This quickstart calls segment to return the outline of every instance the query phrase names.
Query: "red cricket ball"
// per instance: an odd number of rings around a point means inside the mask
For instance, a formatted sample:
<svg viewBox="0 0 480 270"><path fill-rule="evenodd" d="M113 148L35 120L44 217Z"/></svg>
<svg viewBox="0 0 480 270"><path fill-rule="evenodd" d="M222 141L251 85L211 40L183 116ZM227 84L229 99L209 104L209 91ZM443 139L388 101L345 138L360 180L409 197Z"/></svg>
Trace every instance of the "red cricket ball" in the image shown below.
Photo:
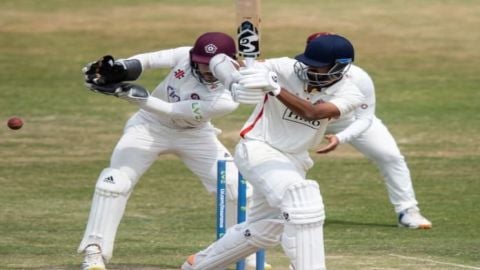
<svg viewBox="0 0 480 270"><path fill-rule="evenodd" d="M20 129L23 125L23 120L21 118L17 117L13 117L8 120L7 124L10 129L16 130Z"/></svg>

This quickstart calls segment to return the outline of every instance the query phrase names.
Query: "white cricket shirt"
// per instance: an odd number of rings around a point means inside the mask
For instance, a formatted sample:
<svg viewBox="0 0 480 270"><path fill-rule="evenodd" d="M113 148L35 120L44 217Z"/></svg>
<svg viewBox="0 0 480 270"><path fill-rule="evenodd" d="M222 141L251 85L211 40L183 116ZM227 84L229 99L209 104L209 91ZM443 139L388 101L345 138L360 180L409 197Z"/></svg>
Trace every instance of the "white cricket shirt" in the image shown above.
<svg viewBox="0 0 480 270"><path fill-rule="evenodd" d="M273 96L266 95L263 103L258 104L242 129L241 136L246 139L258 140L263 141L275 148L286 153L296 154L304 152L319 144L323 137L329 119L322 119L310 121L303 119L286 107L283 103ZM358 89L348 78L344 78L330 87L323 88L321 92L307 93L304 89L304 82L299 79L294 71L294 67L295 59L285 57L266 60L265 62L257 62L254 67L267 69L277 73L280 85L285 89L302 99L310 101L312 104L318 101L330 102L338 107L342 115L348 114L363 102L363 96Z"/></svg>
<svg viewBox="0 0 480 270"><path fill-rule="evenodd" d="M327 133L333 131L341 143L347 143L354 138L356 138L370 127L375 116L375 112L376 102L374 84L368 73L359 67L352 64L345 76L356 85L365 98L361 105L357 107L354 111L344 115L338 119L336 119L330 123L327 129Z"/></svg>
<svg viewBox="0 0 480 270"><path fill-rule="evenodd" d="M181 47L170 49L136 55L128 59L136 59L140 61L142 66L142 70L153 69L169 68L170 72L165 78L154 90L150 95L168 103L173 103L173 110L170 114L160 113L155 113L141 109L139 113L146 118L159 123L165 126L176 129L187 129L211 126L210 122L211 118L221 116L231 112L238 107L238 103L234 102L229 91L225 90L224 86L220 84L208 86L200 82L192 73L189 54L191 47Z"/></svg>

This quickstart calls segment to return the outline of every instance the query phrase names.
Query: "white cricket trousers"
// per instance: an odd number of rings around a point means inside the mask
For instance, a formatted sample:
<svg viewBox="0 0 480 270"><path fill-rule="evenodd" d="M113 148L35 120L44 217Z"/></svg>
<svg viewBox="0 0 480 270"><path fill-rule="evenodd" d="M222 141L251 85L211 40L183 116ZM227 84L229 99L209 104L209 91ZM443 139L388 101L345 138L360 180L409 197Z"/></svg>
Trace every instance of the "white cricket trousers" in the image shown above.
<svg viewBox="0 0 480 270"><path fill-rule="evenodd" d="M323 223L325 218L323 202L317 183L314 184L318 189L309 189L306 193L298 192L292 192L292 187L297 186L310 185L314 181L306 179L306 172L314 165L306 150L303 154L293 155L287 154L273 148L264 142L252 140L242 140L237 146L235 152L235 161L240 171L253 187L252 205L247 220L247 225L263 222L272 222L272 227L275 220L289 220L283 223L284 229L281 237L282 247L285 253L298 270L325 270L325 262L323 232ZM259 238L268 238L270 232L264 231ZM288 209L297 208L289 213ZM315 221L311 218L315 216ZM305 196L308 191L309 195Z"/></svg>
<svg viewBox="0 0 480 270"><path fill-rule="evenodd" d="M386 185L390 201L393 205L396 213L398 213L417 204L411 178L410 172L403 155L402 155L394 138L385 125L378 118L374 117L372 124L368 129L359 136L348 142L365 156L374 162L379 169L384 178ZM326 134L332 134L341 132L346 127L339 124L332 123L327 128Z"/></svg>
<svg viewBox="0 0 480 270"><path fill-rule="evenodd" d="M253 203L251 211L249 214L249 219L254 220L258 217L254 207L260 205L264 205L263 213L258 213L263 218L277 218L281 213L279 206L281 205L284 194L288 187L292 185L305 180L307 170L313 166L313 162L306 151L302 156L283 153L260 141L248 140L243 140L236 146L235 157L235 161L244 178L248 180L253 187ZM269 215L265 216L267 212Z"/></svg>
<svg viewBox="0 0 480 270"><path fill-rule="evenodd" d="M110 168L116 169L126 174L132 183L130 193L141 177L157 159L159 155L170 153L178 156L193 173L198 176L208 192L215 193L217 184L217 159L231 159L231 155L216 137L218 132L213 126L209 125L201 129L178 130L163 126L158 123L143 117L141 113L136 113L127 123L122 136L113 151L111 158ZM94 199L97 205L92 205L91 211L84 236L79 248L80 253L90 244L102 244L102 254L107 261L112 257L114 241L118 226L123 216L130 192L126 197L126 199L118 200L114 203L98 203L110 198L99 198L99 193L95 192ZM227 213L227 226L234 224L236 206L235 202L238 188L237 179L238 174L236 169L228 171L226 176L227 194L227 208L231 209ZM109 213L110 221L102 223L98 217L105 213ZM182 181L185 179L179 178L171 181ZM101 241L97 240L100 235Z"/></svg>
<svg viewBox="0 0 480 270"><path fill-rule="evenodd" d="M209 193L216 193L217 165L217 160L232 157L226 148L217 138L217 130L211 127L203 129L179 130L169 128L143 118L141 114L137 113L126 124L123 135L117 144L112 154L111 159L110 167L121 170L126 173L135 185L139 179L162 154L173 154L179 157L183 162L201 181Z"/></svg>

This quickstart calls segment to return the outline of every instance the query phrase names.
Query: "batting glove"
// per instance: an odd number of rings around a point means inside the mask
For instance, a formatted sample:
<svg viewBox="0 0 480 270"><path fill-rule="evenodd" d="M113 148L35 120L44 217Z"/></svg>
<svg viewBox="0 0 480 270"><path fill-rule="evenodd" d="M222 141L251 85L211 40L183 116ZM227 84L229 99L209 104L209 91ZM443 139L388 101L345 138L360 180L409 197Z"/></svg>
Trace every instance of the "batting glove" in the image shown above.
<svg viewBox="0 0 480 270"><path fill-rule="evenodd" d="M241 75L239 73L237 69L238 65L233 59L229 57L225 54L218 54L211 58L209 63L209 67L213 75L230 91L232 84L237 82Z"/></svg>
<svg viewBox="0 0 480 270"><path fill-rule="evenodd" d="M231 91L233 100L239 103L244 104L257 104L263 101L265 94L263 90L259 88L255 88L249 89L246 88L242 85L237 83L233 83L231 87Z"/></svg>
<svg viewBox="0 0 480 270"><path fill-rule="evenodd" d="M246 89L253 89L258 88L262 89L266 92L276 96L281 92L281 88L278 82L278 77L276 73L272 71L269 71L261 69L248 68L238 71L242 76L239 81L239 84L243 85Z"/></svg>

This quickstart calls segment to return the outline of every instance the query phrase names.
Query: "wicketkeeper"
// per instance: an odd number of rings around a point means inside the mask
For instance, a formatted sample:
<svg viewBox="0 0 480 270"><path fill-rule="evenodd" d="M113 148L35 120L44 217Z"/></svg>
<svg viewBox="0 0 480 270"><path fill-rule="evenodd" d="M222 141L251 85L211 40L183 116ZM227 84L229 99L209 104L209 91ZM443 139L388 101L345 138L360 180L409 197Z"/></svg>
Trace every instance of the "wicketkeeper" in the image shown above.
<svg viewBox="0 0 480 270"><path fill-rule="evenodd" d="M109 166L100 173L96 185L86 229L78 250L86 255L82 266L84 270L105 270L105 264L112 256L116 232L125 210L128 199L140 178L157 159L159 155L170 153L177 155L192 172L199 177L207 191L211 193L216 193L217 160L231 157L230 153L216 137L221 132L211 124L210 120L215 117L220 117L233 111L238 107L238 103L234 102L230 93L212 74L209 69L209 62L212 57L221 53L235 59L236 49L234 40L226 34L218 32L209 32L198 37L193 47L187 46L136 55L127 59L116 60L111 56L105 56L101 59L86 66L84 72L86 84L93 91L118 97L138 105L139 109L127 122L122 136L113 150ZM151 94L142 86L126 82L136 80L146 69L170 69L170 72ZM236 214L237 176L236 172L230 172L227 176L227 226L234 224Z"/></svg>

